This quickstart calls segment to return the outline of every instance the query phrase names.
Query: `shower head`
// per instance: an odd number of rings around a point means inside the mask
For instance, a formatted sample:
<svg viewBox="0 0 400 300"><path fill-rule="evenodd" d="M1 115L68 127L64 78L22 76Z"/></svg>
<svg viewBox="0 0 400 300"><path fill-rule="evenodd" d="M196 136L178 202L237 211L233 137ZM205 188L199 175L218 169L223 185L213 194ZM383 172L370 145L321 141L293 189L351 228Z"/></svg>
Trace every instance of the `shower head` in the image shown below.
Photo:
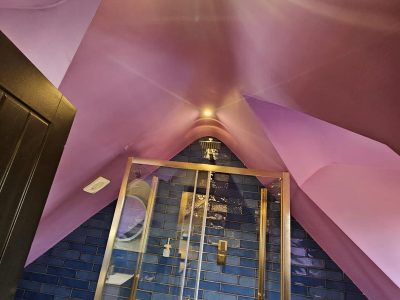
<svg viewBox="0 0 400 300"><path fill-rule="evenodd" d="M212 138L208 138L208 140L204 140L200 141L200 143L203 153L203 157L211 161L214 161L218 159L218 156L221 145L221 142L216 141Z"/></svg>

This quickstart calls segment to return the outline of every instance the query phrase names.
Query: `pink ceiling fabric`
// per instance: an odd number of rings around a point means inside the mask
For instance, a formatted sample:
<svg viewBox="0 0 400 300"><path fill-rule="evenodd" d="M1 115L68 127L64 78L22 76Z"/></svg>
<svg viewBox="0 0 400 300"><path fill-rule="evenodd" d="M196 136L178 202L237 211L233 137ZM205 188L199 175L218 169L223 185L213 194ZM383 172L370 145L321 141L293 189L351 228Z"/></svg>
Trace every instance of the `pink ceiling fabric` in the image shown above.
<svg viewBox="0 0 400 300"><path fill-rule="evenodd" d="M99 5L101 0L34 0L0 0L0 28L13 42L38 68L57 88L59 86L86 31Z"/></svg>
<svg viewBox="0 0 400 300"><path fill-rule="evenodd" d="M399 76L400 60L400 6L399 0L365 1L334 0L327 2L314 0L266 1L223 0L219 1L111 0L66 0L14 1L0 0L0 28L71 101L77 107L78 112L29 256L28 263L50 248L97 211L112 201L117 195L126 158L130 155L168 160L198 137L212 135L224 142L248 167L272 170L289 170L298 189L293 191L293 212L301 223L371 299L399 299L400 279L396 273L400 266L398 235L400 228L398 200L399 156L392 149L400 153L400 100ZM111 179L111 184L95 196L82 193L83 187L100 175ZM216 111L213 119L201 118L201 112L205 107ZM329 240L331 234L343 243L340 247ZM367 269L369 276L361 276ZM351 249L346 257L345 249Z"/></svg>
<svg viewBox="0 0 400 300"><path fill-rule="evenodd" d="M234 40L234 53L239 71L242 92L247 95L251 95L263 100L302 111L321 119L384 143L400 154L400 141L398 133L400 114L400 90L398 86L400 62L400 2L396 0L377 1L373 0L355 1L342 0L322 1L317 0L263 1L237 1L230 5L237 22L231 22L230 30Z"/></svg>

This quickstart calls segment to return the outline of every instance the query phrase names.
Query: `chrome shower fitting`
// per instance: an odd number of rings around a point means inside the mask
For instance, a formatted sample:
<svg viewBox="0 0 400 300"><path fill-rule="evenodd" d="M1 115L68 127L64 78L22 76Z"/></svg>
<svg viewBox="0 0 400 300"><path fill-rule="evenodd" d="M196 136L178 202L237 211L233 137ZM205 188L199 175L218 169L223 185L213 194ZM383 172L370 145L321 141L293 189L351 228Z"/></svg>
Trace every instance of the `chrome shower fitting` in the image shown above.
<svg viewBox="0 0 400 300"><path fill-rule="evenodd" d="M208 140L204 140L200 141L200 143L203 153L203 157L206 159L210 160L212 162L216 162L214 161L218 159L219 152L221 145L221 143L217 141L213 141L215 140L212 138L208 138Z"/></svg>

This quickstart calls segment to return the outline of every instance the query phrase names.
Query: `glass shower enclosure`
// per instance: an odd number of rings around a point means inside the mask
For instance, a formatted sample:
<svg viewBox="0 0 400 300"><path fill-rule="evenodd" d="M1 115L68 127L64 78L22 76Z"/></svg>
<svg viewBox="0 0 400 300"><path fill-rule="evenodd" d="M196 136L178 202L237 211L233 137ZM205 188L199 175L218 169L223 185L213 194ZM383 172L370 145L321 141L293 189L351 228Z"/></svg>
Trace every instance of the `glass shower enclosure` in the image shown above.
<svg viewBox="0 0 400 300"><path fill-rule="evenodd" d="M180 299L217 299L235 300L266 299L290 299L290 222L289 175L285 172L272 172L222 166L133 158L129 158L125 171L95 295L95 300L140 299Z"/></svg>

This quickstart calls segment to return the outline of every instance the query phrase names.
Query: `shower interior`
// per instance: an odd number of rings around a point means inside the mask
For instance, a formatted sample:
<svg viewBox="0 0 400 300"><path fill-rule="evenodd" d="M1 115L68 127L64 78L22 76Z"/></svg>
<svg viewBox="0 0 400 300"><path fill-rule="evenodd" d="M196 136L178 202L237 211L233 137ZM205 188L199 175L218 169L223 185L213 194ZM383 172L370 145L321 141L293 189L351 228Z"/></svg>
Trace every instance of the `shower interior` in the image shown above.
<svg viewBox="0 0 400 300"><path fill-rule="evenodd" d="M282 226L289 223L281 219L288 211L288 201L281 201L289 185L283 184L282 173L273 173L235 168L175 162L158 161L130 158L128 162L96 291L95 299L220 299L235 300L268 299L274 296L284 300L287 281L291 277L287 273L287 245L284 243L289 231ZM283 209L283 203L287 204Z"/></svg>

